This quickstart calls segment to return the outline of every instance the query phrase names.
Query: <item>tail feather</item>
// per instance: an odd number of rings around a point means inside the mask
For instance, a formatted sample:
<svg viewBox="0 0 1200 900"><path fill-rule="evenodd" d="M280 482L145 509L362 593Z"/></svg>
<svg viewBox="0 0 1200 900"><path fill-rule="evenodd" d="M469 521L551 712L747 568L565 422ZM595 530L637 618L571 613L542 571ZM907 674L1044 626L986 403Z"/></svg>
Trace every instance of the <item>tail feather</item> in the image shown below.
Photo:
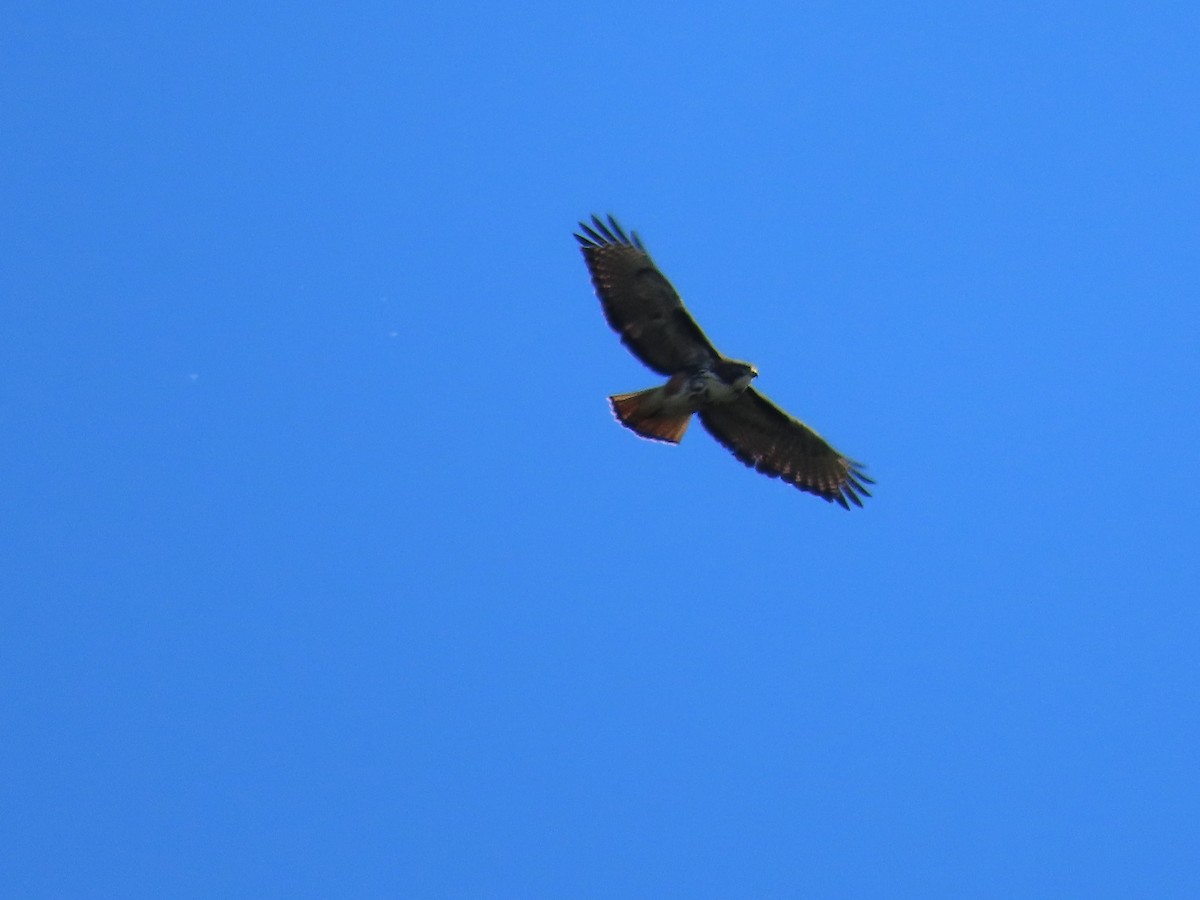
<svg viewBox="0 0 1200 900"><path fill-rule="evenodd" d="M658 414L661 408L660 395L662 388L652 388L643 391L614 395L609 398L615 415L621 423L643 437L678 444L682 439L690 422L692 413L666 416Z"/></svg>

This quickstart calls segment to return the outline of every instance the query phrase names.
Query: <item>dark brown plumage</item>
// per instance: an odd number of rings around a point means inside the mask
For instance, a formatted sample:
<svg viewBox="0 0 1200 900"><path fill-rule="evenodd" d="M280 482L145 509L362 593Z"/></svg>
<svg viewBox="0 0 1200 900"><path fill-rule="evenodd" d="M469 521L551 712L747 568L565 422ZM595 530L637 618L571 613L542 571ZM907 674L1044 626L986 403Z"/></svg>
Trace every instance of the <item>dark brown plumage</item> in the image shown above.
<svg viewBox="0 0 1200 900"><path fill-rule="evenodd" d="M678 293L654 264L637 234L627 234L611 215L605 222L595 216L576 234L607 321L634 355L651 369L670 378L666 385L610 398L620 422L646 438L679 443L692 413L697 413L705 429L747 466L847 508L871 494L865 485L873 483L860 464L838 452L807 425L781 410L749 385L758 372L750 365L722 357L687 311Z"/></svg>

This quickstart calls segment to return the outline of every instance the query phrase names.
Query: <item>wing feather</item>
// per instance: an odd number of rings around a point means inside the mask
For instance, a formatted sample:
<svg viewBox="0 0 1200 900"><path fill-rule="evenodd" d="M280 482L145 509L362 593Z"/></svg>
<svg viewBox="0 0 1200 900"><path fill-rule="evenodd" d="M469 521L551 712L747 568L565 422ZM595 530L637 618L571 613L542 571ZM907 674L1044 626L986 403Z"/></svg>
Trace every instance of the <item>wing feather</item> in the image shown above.
<svg viewBox="0 0 1200 900"><path fill-rule="evenodd" d="M866 485L875 483L864 472L861 464L839 453L817 433L802 422L788 415L752 388L748 388L735 402L713 405L698 411L703 426L741 462L771 477L778 477L800 489L849 509L851 504L862 507L862 498L871 496Z"/></svg>
<svg viewBox="0 0 1200 900"><path fill-rule="evenodd" d="M582 221L575 237L579 242L607 321L634 355L655 372L669 376L689 367L706 365L721 357L687 311L678 293L654 264L636 232L626 233L611 214L606 222L594 215L590 224Z"/></svg>

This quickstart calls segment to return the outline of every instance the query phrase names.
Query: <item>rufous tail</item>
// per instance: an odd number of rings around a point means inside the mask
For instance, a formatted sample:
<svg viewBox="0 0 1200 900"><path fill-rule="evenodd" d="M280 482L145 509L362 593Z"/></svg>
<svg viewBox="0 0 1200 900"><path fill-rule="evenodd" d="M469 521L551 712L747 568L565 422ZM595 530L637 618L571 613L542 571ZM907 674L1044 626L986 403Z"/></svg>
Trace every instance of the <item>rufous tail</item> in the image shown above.
<svg viewBox="0 0 1200 900"><path fill-rule="evenodd" d="M609 398L614 413L621 423L643 437L678 444L682 439L690 421L691 412L678 416L665 416L657 414L661 407L661 386L637 392L614 395Z"/></svg>

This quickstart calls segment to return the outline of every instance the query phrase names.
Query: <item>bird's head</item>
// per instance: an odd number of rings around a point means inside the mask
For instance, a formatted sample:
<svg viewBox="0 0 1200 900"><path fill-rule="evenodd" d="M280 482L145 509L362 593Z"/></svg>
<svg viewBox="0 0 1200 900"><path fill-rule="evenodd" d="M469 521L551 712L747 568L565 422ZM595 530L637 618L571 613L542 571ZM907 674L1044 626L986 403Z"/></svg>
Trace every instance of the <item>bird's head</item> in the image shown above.
<svg viewBox="0 0 1200 900"><path fill-rule="evenodd" d="M739 392L745 390L754 378L758 376L758 370L751 364L734 360L723 360L714 366L714 370L722 380Z"/></svg>

